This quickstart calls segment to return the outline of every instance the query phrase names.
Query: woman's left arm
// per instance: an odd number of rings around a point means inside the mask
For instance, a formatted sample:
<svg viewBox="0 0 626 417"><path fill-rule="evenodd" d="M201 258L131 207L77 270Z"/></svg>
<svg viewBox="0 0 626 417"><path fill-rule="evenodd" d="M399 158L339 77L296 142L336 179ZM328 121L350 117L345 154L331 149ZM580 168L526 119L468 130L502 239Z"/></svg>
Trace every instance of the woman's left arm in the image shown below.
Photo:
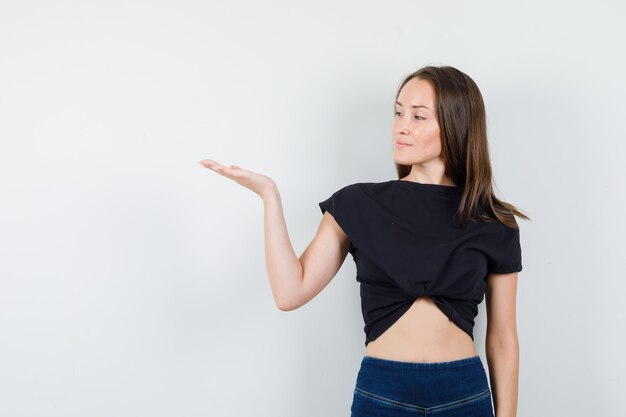
<svg viewBox="0 0 626 417"><path fill-rule="evenodd" d="M517 413L519 366L519 345L516 322L516 297L518 272L506 274L489 274L486 279L487 284L485 298L486 302L487 320L486 342L485 348L489 371L489 376L494 404L495 417L516 417Z"/></svg>

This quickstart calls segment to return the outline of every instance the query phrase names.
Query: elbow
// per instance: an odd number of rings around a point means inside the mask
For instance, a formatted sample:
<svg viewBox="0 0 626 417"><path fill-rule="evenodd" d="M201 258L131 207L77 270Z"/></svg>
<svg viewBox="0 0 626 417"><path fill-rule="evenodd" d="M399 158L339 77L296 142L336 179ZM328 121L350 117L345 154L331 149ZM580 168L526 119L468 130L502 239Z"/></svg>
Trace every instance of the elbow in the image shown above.
<svg viewBox="0 0 626 417"><path fill-rule="evenodd" d="M280 290L276 289L273 293L276 307L281 311L285 311L286 312L295 310L302 306L304 303L301 302L302 296L301 292L301 288L295 288L283 288Z"/></svg>
<svg viewBox="0 0 626 417"><path fill-rule="evenodd" d="M296 303L281 299L276 299L275 302L277 308L281 311L287 312L290 311L294 310L298 308L298 306Z"/></svg>
<svg viewBox="0 0 626 417"><path fill-rule="evenodd" d="M291 311L291 308L286 304L277 300L275 300L276 307L281 311L288 312L286 311Z"/></svg>
<svg viewBox="0 0 626 417"><path fill-rule="evenodd" d="M508 352L515 351L519 350L519 341L516 332L508 332L504 334L491 335L486 338L485 349L488 352Z"/></svg>
<svg viewBox="0 0 626 417"><path fill-rule="evenodd" d="M278 309L285 312L295 310L304 304L301 301L303 297L302 290L302 279L301 278L292 281L286 285L279 287L277 286L272 288L275 304Z"/></svg>

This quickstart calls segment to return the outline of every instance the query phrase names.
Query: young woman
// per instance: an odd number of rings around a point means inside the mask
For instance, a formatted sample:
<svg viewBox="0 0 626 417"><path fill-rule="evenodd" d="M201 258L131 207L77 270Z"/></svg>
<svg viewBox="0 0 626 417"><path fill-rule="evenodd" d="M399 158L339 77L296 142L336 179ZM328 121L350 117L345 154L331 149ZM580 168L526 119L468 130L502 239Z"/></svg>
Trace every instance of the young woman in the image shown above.
<svg viewBox="0 0 626 417"><path fill-rule="evenodd" d="M487 417L515 417L517 408L519 348L516 325L516 299L517 275L522 269L519 230L514 216L530 219L513 206L495 197L487 139L486 118L482 96L474 81L464 73L450 66L426 66L407 76L400 85L396 94L392 130L395 164L399 179L381 182L361 182L344 186L319 204L323 216L315 237L299 258L295 254L288 236L277 187L269 177L232 165L228 167L207 159L200 163L257 193L264 202L266 265L275 302L283 312L296 309L310 301L331 281L350 252L356 265L363 311L366 350L357 378L351 407L352 417L389 416ZM474 346L473 326L482 297L486 299L487 322L486 345L489 379Z"/></svg>

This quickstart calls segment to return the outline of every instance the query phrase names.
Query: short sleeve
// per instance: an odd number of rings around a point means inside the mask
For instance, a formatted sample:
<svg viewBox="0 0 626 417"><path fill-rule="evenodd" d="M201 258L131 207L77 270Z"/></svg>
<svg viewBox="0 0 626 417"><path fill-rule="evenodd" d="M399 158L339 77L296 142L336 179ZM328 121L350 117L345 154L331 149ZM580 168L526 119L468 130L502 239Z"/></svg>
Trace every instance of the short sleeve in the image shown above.
<svg viewBox="0 0 626 417"><path fill-rule="evenodd" d="M493 243L495 248L487 254L488 266L487 264L488 273L507 274L507 273L520 272L522 269L522 254L520 242L520 233L519 228L511 228L502 224L504 232L497 241Z"/></svg>
<svg viewBox="0 0 626 417"><path fill-rule="evenodd" d="M337 223L352 242L356 228L356 207L358 204L354 185L350 185L342 188L333 193L330 197L325 200L318 203L323 215L327 211L331 214Z"/></svg>

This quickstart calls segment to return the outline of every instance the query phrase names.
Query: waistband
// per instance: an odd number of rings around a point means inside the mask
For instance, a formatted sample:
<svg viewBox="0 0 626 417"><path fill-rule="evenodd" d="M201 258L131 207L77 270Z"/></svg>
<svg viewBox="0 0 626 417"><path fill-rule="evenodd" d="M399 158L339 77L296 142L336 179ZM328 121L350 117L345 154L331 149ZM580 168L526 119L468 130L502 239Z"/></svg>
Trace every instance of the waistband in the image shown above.
<svg viewBox="0 0 626 417"><path fill-rule="evenodd" d="M479 363L483 364L479 355L450 361L438 362L406 362L380 358L365 355L362 359L362 364L386 366L391 367L407 369L445 369L473 365Z"/></svg>

